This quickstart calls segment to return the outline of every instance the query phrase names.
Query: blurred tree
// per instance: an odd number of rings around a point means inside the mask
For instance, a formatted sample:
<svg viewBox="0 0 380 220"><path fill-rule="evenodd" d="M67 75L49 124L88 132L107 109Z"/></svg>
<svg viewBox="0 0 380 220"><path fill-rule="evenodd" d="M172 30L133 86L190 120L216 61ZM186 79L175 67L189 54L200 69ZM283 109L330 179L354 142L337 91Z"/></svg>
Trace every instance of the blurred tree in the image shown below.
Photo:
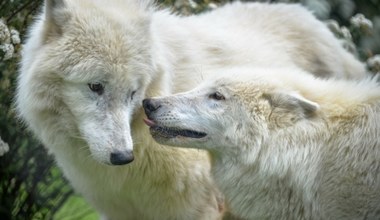
<svg viewBox="0 0 380 220"><path fill-rule="evenodd" d="M54 218L61 219L66 215L73 215L72 219L82 219L92 211L85 207L85 212L78 214L78 209L73 209L71 213L67 211L69 203L81 208L87 205L77 197L73 196L73 191L64 179L59 169L55 166L52 158L39 143L25 129L17 119L12 103L15 89L17 74L17 63L19 63L21 42L25 39L26 28L30 23L33 17L40 9L43 0L1 0L0 5L0 219L50 219ZM380 56L375 54L380 54L380 1L376 0L361 1L357 0L257 0L263 2L298 2L304 5L314 12L319 19L326 20L330 28L343 42L347 49L359 55L360 59L368 63L368 68L375 73L380 71ZM231 0L157 0L162 7L171 7L173 12L184 15L204 12L221 6Z"/></svg>

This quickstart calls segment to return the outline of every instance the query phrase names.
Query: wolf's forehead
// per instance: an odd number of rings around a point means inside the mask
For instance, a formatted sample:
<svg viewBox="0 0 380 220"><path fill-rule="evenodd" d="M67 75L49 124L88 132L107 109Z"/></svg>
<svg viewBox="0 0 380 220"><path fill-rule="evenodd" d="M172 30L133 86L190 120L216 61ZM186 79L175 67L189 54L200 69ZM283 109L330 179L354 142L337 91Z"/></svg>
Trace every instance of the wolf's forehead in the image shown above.
<svg viewBox="0 0 380 220"><path fill-rule="evenodd" d="M128 48L126 37L121 34L114 31L112 31L116 33L109 33L102 30L82 30L81 33L75 33L73 37L67 39L68 43L66 45L67 49L74 55L81 57L84 59L94 59L103 60L112 63L121 63L126 62L130 54Z"/></svg>
<svg viewBox="0 0 380 220"><path fill-rule="evenodd" d="M143 78L142 74L136 73L128 65L102 62L96 59L92 60L87 59L80 62L74 65L68 66L65 67L64 71L62 71L68 81L69 80L88 82L107 82L114 85L133 84L139 84L140 79Z"/></svg>
<svg viewBox="0 0 380 220"><path fill-rule="evenodd" d="M211 86L218 90L222 92L226 92L235 97L244 100L249 100L253 98L257 99L259 97L264 93L275 88L273 86L267 82L255 79L240 79L237 77L223 77L225 78L221 78L214 81L213 85L208 86L210 87Z"/></svg>
<svg viewBox="0 0 380 220"><path fill-rule="evenodd" d="M132 22L125 22L112 19L100 15L98 16L91 16L73 17L64 31L62 37L65 42L65 46L69 48L71 47L73 51L82 54L82 56L99 57L110 59L112 61L116 61L121 60L122 63L124 58L129 56L133 53L135 55L139 54L139 50L141 49L145 50L149 44L145 42L148 37L140 36L147 31L145 26L136 24ZM139 47L135 46L139 42Z"/></svg>
<svg viewBox="0 0 380 220"><path fill-rule="evenodd" d="M55 48L58 60L62 67L67 68L77 68L81 70L78 72L85 72L83 73L91 72L104 73L109 72L120 73L122 75L127 72L133 66L136 70L140 69L140 66L143 66L142 62L138 63L135 61L138 60L143 60L140 53L136 52L136 50L131 50L127 40L124 39L124 36L120 36L114 35L113 39L108 36L100 36L96 38L85 34L81 34L79 36L63 39L62 47L58 49Z"/></svg>

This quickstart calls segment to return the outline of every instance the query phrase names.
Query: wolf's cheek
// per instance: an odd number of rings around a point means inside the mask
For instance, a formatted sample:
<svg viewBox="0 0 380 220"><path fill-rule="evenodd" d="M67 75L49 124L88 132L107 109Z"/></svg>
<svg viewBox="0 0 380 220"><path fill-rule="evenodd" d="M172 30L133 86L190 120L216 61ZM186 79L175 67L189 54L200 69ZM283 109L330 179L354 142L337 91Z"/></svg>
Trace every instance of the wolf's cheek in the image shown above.
<svg viewBox="0 0 380 220"><path fill-rule="evenodd" d="M91 155L89 158L105 164L114 165L122 165L133 161L133 144L130 129L130 120L132 112L131 108L119 98L111 97L111 93L104 92L104 94L99 95L91 91L87 86L68 85L63 92L63 98L67 107L73 116L73 122L76 126L79 132L76 136L84 141L86 145L84 149L88 149Z"/></svg>

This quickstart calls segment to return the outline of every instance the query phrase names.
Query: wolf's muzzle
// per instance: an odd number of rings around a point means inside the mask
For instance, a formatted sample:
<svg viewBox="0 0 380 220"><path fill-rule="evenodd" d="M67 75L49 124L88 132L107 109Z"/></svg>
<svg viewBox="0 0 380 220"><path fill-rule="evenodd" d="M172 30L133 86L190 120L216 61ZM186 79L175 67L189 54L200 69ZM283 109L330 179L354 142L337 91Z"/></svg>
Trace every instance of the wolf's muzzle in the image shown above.
<svg viewBox="0 0 380 220"><path fill-rule="evenodd" d="M161 107L161 105L156 101L152 99L144 99L143 102L143 107L146 114L149 119L151 115L151 114Z"/></svg>

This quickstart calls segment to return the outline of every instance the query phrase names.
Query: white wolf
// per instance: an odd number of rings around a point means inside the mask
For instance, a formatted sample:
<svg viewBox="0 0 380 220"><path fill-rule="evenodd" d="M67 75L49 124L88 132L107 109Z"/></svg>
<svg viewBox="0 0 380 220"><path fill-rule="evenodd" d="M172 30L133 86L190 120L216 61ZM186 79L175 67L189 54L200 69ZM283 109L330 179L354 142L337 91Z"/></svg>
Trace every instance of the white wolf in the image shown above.
<svg viewBox="0 0 380 220"><path fill-rule="evenodd" d="M351 219L380 219L380 85L377 79L366 79L361 81L321 80L296 69L267 69L244 69L222 70L215 73L220 76L207 82L190 92L159 98L144 100L144 105L148 118L145 122L150 126L151 134L159 143L182 147L204 149L208 150L212 161L212 173L218 186L223 193L232 213L245 219L316 219L346 220Z"/></svg>
<svg viewBox="0 0 380 220"><path fill-rule="evenodd" d="M297 5L233 4L199 16L181 17L154 8L148 1L128 0L103 1L99 0L47 0L42 13L29 30L29 36L23 50L20 73L17 90L17 108L20 115L53 155L74 188L79 192L103 215L110 219L214 219L220 217L222 201L209 176L209 163L206 154L201 151L165 148L151 140L148 129L142 123L143 114L141 103L144 97L170 94L191 89L201 80L203 70L237 65L274 66L298 66L320 76L357 77L364 75L363 65L341 47L338 42L322 23L316 20L308 11ZM133 160L128 166L108 166L127 164Z"/></svg>

